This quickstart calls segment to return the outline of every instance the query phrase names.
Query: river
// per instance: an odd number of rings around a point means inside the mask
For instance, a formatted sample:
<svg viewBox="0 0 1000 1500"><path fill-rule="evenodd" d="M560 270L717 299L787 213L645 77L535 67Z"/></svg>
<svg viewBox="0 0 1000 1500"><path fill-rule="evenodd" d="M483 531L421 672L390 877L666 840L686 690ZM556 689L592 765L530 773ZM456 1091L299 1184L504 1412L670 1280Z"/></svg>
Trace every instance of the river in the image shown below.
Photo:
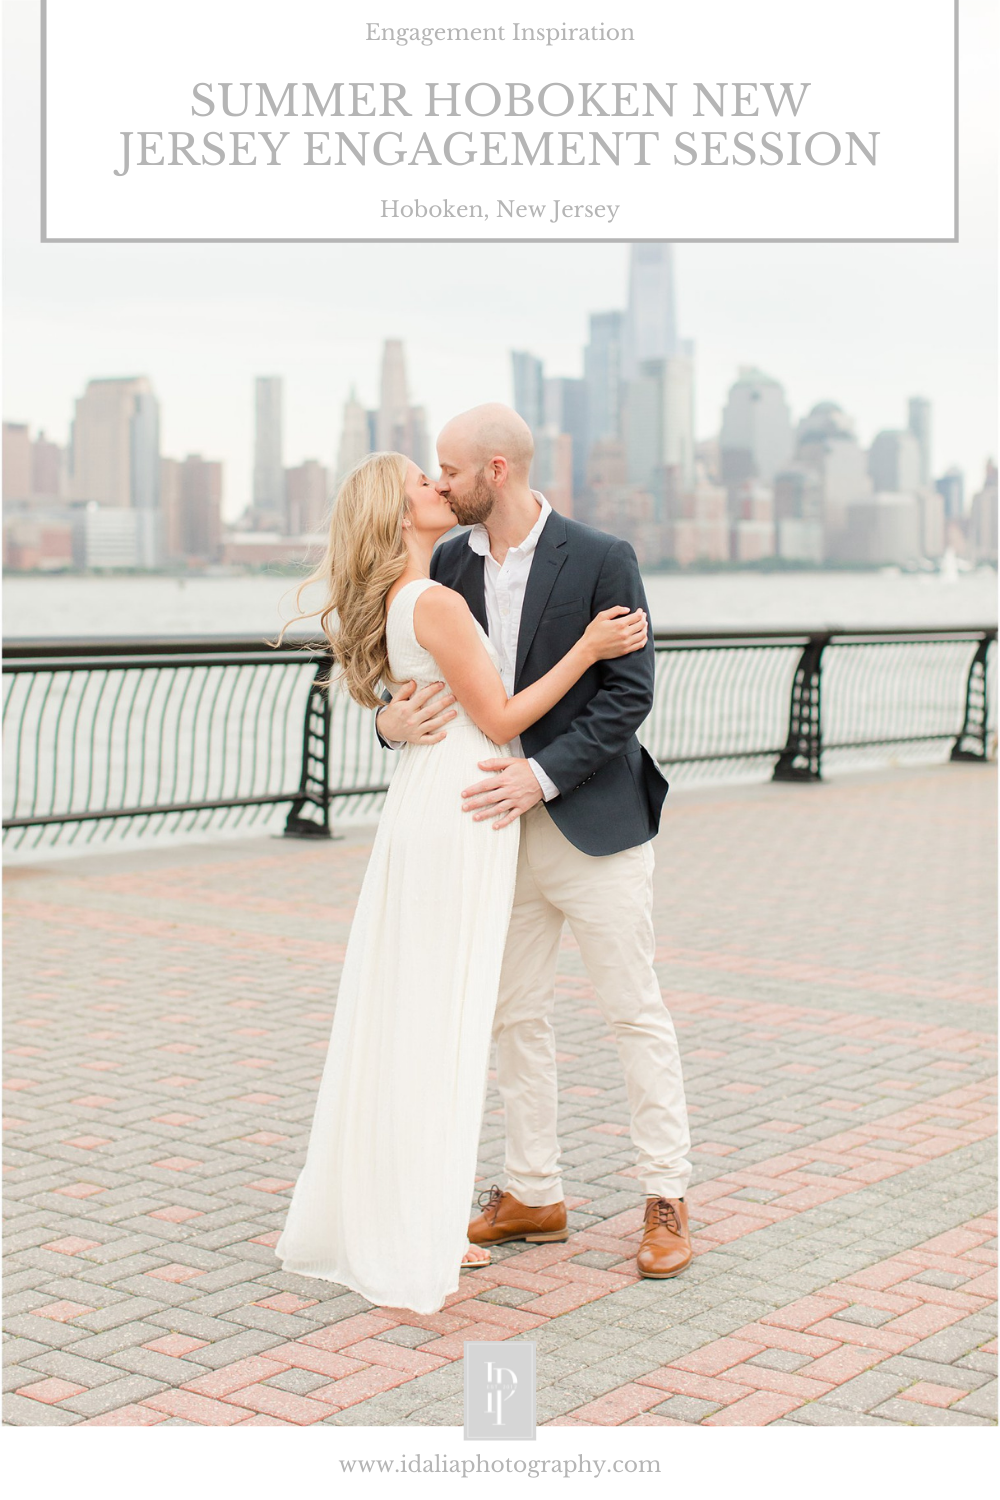
<svg viewBox="0 0 1000 1500"><path fill-rule="evenodd" d="M986 626L997 620L997 573L982 566L974 571L912 574L890 569L879 572L830 571L651 574L644 579L654 627L671 630L768 627L797 629ZM3 637L71 636L269 634L294 610L295 579L264 574L174 576L8 576L4 582Z"/></svg>

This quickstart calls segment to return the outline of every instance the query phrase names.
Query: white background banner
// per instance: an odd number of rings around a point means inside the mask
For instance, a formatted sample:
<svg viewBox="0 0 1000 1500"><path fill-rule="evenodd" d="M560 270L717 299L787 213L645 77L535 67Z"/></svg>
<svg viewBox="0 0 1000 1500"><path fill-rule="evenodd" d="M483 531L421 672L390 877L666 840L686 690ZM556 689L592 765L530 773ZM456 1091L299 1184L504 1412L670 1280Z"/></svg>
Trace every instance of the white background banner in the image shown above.
<svg viewBox="0 0 1000 1500"><path fill-rule="evenodd" d="M953 0L779 0L707 0L700 4L536 0L521 12L467 0L381 3L371 11L326 0L85 0L47 0L45 32L44 217L48 239L457 240L951 239L956 235L954 19Z"/></svg>

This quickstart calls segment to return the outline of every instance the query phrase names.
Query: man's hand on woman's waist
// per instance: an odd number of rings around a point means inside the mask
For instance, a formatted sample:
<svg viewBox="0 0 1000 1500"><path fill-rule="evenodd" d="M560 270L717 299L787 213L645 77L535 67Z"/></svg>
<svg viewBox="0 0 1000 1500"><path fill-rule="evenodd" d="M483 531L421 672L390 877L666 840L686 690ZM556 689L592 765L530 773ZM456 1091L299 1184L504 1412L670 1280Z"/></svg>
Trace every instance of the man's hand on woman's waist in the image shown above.
<svg viewBox="0 0 1000 1500"><path fill-rule="evenodd" d="M444 740L446 733L445 724L456 717L456 710L450 706L457 701L443 682L438 681L417 689L413 680L404 684L385 707L376 711L376 727L380 735L393 748L399 748L402 743L432 744Z"/></svg>

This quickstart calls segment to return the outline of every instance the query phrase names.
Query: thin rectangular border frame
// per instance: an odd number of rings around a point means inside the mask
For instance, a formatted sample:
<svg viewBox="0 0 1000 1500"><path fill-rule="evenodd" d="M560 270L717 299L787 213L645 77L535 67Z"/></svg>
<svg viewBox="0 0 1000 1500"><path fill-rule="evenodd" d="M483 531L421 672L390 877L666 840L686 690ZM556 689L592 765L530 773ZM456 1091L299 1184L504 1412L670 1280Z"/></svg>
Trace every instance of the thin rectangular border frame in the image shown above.
<svg viewBox="0 0 1000 1500"><path fill-rule="evenodd" d="M953 234L949 237L916 238L912 237L857 238L841 237L725 237L705 238L665 236L636 239L574 238L426 238L266 237L52 237L47 233L47 0L40 0L41 127L40 134L40 242L50 244L84 243L149 244L487 244L617 244L643 243L708 244L731 243L758 244L866 244L877 243L908 244L953 244L959 241L959 0L953 0Z"/></svg>

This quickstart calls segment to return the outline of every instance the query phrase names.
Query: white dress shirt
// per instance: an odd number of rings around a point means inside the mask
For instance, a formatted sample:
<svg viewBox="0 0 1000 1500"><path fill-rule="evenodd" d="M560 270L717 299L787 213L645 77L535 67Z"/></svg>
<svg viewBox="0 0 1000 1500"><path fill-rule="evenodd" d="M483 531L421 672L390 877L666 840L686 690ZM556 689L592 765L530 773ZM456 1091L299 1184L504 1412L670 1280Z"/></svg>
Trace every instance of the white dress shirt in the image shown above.
<svg viewBox="0 0 1000 1500"><path fill-rule="evenodd" d="M468 546L484 558L484 583L488 638L500 657L502 679L509 698L513 696L518 638L526 586L537 542L552 508L543 494L532 491L541 508L539 515L528 534L518 546L509 548L502 564L498 563L491 552L489 534L484 524L475 524L468 533ZM559 795L558 789L534 759L528 757L528 763L540 786L544 800L548 801ZM519 737L510 742L511 754L522 756Z"/></svg>
<svg viewBox="0 0 1000 1500"><path fill-rule="evenodd" d="M473 526L468 534L468 545L484 558L484 580L487 621L487 634L501 661L501 677L509 698L513 696L518 636L526 586L537 541L552 509L546 498L540 492L531 491L541 506L540 514L528 534L518 546L509 549L502 565L492 556L488 531L481 523ZM540 786L544 800L549 801L559 795L558 789L535 760L528 757L528 763ZM513 755L522 756L519 737L509 743ZM391 748L399 749L403 742L387 741Z"/></svg>

